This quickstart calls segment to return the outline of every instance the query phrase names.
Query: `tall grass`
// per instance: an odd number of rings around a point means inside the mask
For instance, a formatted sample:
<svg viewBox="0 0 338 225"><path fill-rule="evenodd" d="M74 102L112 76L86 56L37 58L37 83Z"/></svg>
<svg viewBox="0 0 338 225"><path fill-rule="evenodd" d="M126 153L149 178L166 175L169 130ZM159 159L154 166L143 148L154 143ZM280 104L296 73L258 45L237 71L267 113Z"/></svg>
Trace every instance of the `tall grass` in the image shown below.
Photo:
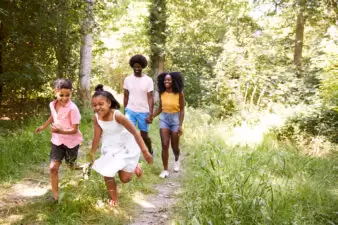
<svg viewBox="0 0 338 225"><path fill-rule="evenodd" d="M181 224L323 224L337 224L338 200L337 177L337 154L326 158L315 158L302 154L290 144L281 143L272 135L265 135L261 143L256 146L227 146L226 140L218 134L213 132L212 126L205 123L203 119L194 119L203 117L201 113L189 112L187 118L190 122L185 130L185 151L190 153L185 162L187 169L181 203L183 210Z"/></svg>

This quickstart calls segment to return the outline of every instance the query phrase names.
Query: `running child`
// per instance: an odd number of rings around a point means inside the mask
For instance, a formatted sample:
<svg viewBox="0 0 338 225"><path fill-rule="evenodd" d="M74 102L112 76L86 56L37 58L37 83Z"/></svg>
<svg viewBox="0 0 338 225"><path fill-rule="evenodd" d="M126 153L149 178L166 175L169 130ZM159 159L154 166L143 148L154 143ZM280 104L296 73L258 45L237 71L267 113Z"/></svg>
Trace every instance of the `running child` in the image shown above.
<svg viewBox="0 0 338 225"><path fill-rule="evenodd" d="M59 198L59 190L58 186L59 180L58 176L59 168L64 158L66 163L70 168L74 168L76 159L77 159L79 147L83 140L82 134L79 130L79 126L81 117L78 107L71 101L72 91L72 83L70 80L62 79L57 79L54 83L54 92L57 99L49 103L51 114L48 120L41 126L36 129L35 132L37 134L46 129L49 125L52 133L51 141L50 162L50 176L52 191L52 200L57 202Z"/></svg>
<svg viewBox="0 0 338 225"><path fill-rule="evenodd" d="M130 182L134 173L138 176L141 176L142 172L138 165L141 150L144 158L148 163L152 163L152 156L147 150L147 148L141 136L131 122L119 111L120 105L111 93L103 90L103 85L100 84L95 87L95 92L92 98L92 104L95 112L94 121L94 135L92 143L92 147L90 152L91 160L93 164L92 168L99 173L104 176L104 178L110 199L108 202L109 206L118 206L118 194L115 179L116 172L118 173L120 180L124 183ZM101 157L94 161L95 157L95 152L99 145L100 139L102 139L101 152Z"/></svg>

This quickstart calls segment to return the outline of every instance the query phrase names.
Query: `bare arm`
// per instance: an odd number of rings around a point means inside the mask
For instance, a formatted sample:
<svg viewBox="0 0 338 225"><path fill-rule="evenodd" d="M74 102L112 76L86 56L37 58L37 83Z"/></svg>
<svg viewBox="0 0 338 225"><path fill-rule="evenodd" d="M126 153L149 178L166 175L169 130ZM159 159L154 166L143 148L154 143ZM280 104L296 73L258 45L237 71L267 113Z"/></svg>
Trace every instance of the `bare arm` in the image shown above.
<svg viewBox="0 0 338 225"><path fill-rule="evenodd" d="M71 128L69 129L64 129L61 127L57 125L52 125L51 130L52 132L62 134L73 134L77 133L79 125L80 124L73 124Z"/></svg>
<svg viewBox="0 0 338 225"><path fill-rule="evenodd" d="M159 115L162 111L162 106L161 97L159 100L159 105L157 109L155 111L153 115L153 119L154 118Z"/></svg>
<svg viewBox="0 0 338 225"><path fill-rule="evenodd" d="M124 97L123 101L124 105L124 112L126 107L127 107L129 99L129 91L126 89L124 89Z"/></svg>
<svg viewBox="0 0 338 225"><path fill-rule="evenodd" d="M90 149L91 162L93 162L95 157L94 158L95 154L95 153L99 145L99 142L101 138L102 132L102 130L100 126L98 124L97 119L94 115L93 121L94 119L94 135L93 137L91 151Z"/></svg>
<svg viewBox="0 0 338 225"><path fill-rule="evenodd" d="M152 123L153 113L153 108L154 104L153 97L153 93L152 91L147 93L147 97L149 109L149 114L147 118L146 119L147 123Z"/></svg>
<svg viewBox="0 0 338 225"><path fill-rule="evenodd" d="M123 115L119 114L115 114L115 117L116 121L126 128L134 137L142 152L145 159L148 163L152 163L152 157L148 151L147 152L147 148L139 132L137 132L137 131L133 124Z"/></svg>
<svg viewBox="0 0 338 225"><path fill-rule="evenodd" d="M53 121L53 117L51 115L46 122L41 126L37 128L36 127L35 133L37 134L39 133L48 127Z"/></svg>
<svg viewBox="0 0 338 225"><path fill-rule="evenodd" d="M182 91L179 95L179 99L180 111L180 123L179 132L178 130L179 135L181 135L183 131L182 127L184 118L184 94Z"/></svg>

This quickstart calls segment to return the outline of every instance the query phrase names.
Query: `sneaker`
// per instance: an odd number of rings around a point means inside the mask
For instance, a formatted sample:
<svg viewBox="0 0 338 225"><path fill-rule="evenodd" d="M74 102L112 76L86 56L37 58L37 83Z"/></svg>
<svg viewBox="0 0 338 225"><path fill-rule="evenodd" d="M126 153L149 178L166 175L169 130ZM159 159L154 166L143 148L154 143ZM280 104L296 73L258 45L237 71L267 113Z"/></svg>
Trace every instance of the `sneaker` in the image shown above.
<svg viewBox="0 0 338 225"><path fill-rule="evenodd" d="M180 162L178 161L174 161L173 168L174 172L179 172L180 168Z"/></svg>
<svg viewBox="0 0 338 225"><path fill-rule="evenodd" d="M153 148L151 152L149 152L152 156L153 158L154 156L154 150Z"/></svg>
<svg viewBox="0 0 338 225"><path fill-rule="evenodd" d="M159 176L161 178L165 178L169 177L169 173L168 170L163 170Z"/></svg>

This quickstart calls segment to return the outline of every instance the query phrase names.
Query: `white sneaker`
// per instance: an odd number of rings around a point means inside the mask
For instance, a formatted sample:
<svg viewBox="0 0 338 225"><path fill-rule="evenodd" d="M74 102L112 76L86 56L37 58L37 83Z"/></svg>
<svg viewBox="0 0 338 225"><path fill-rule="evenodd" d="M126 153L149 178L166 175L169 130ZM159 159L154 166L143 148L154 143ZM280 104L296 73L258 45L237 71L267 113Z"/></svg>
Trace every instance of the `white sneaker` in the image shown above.
<svg viewBox="0 0 338 225"><path fill-rule="evenodd" d="M174 172L179 172L180 168L180 162L178 161L174 161L173 168Z"/></svg>
<svg viewBox="0 0 338 225"><path fill-rule="evenodd" d="M163 170L159 176L159 177L164 178L170 177L169 176L169 171L167 170Z"/></svg>

